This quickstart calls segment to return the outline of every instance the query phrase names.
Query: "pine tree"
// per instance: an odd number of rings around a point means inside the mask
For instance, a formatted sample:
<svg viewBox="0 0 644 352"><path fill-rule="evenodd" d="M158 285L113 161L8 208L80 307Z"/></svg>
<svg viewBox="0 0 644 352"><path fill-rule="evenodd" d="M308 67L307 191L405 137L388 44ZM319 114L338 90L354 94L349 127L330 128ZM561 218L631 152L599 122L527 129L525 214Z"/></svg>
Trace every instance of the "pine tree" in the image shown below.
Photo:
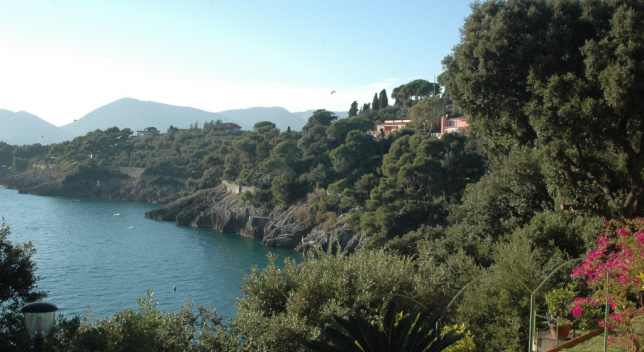
<svg viewBox="0 0 644 352"><path fill-rule="evenodd" d="M379 108L382 109L388 107L388 99L387 94L385 89L384 89L380 92L379 99Z"/></svg>
<svg viewBox="0 0 644 352"><path fill-rule="evenodd" d="M377 110L379 110L380 106L379 105L378 95L376 92L374 95L373 101L371 106L374 111Z"/></svg>

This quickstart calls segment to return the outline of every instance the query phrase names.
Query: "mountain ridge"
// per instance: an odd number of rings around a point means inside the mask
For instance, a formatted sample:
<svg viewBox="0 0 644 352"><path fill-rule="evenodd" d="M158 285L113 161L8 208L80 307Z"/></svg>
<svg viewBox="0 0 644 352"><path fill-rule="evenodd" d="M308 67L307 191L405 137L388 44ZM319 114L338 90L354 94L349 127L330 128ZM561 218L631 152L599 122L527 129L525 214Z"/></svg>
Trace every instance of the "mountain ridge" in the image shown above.
<svg viewBox="0 0 644 352"><path fill-rule="evenodd" d="M179 128L189 128L195 125L202 126L205 122L218 121L236 123L244 130L251 130L256 122L269 121L275 123L280 130L301 130L315 110L311 110L299 112L291 112L282 107L253 107L241 109L234 109L217 112L211 112L191 107L171 105L152 101L145 101L132 98L122 98L102 106L67 124L57 127L37 116L23 111L16 112L0 109L0 141L14 145L59 143L88 133L97 129L105 130L112 127L129 128L134 131L142 130L148 127L156 127L159 131L164 132L171 126ZM343 112L334 112L339 118L346 117L349 113Z"/></svg>
<svg viewBox="0 0 644 352"><path fill-rule="evenodd" d="M0 141L13 145L22 145L39 143L45 145L71 139L74 137L56 126L42 119L37 116L24 111L13 112L5 109L0 109Z"/></svg>

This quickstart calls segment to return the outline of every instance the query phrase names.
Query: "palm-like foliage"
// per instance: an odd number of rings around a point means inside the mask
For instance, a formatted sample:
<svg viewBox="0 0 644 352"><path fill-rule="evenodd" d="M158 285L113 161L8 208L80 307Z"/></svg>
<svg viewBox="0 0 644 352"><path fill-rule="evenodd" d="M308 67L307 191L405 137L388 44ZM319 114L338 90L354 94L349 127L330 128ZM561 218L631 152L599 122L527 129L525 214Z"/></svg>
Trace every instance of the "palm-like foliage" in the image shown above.
<svg viewBox="0 0 644 352"><path fill-rule="evenodd" d="M463 335L451 330L442 335L438 322L445 309L438 310L426 309L416 306L407 315L401 310L397 301L393 300L388 303L386 312L382 322L371 322L359 315L355 315L344 318L339 316L334 319L336 323L324 330L317 340L304 340L303 344L310 350L322 352L353 351L371 352L390 351L410 352L415 351L436 352L441 351L461 339Z"/></svg>

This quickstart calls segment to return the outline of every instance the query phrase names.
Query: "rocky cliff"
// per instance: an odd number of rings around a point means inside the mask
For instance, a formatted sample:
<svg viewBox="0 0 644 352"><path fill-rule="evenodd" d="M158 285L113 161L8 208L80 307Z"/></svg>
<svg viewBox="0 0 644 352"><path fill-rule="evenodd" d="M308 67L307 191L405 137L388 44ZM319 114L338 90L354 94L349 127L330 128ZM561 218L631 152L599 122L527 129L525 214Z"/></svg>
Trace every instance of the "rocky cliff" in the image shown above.
<svg viewBox="0 0 644 352"><path fill-rule="evenodd" d="M59 175L52 171L47 170L43 171L30 171L17 174L5 174L0 176L0 184L10 189L18 189L20 193L51 196L90 197L131 201L167 203L180 197L185 187L183 183L169 178L157 177L131 177L122 174L116 173L111 177L104 178L100 180L92 179L78 179L73 181L62 183Z"/></svg>
<svg viewBox="0 0 644 352"><path fill-rule="evenodd" d="M241 202L237 195L227 193L225 187L221 186L213 189L204 190L187 197L176 200L159 208L146 213L147 218L165 221L173 221L179 225L209 228L225 233L234 233L242 236L261 239L263 244L267 246L290 248L302 251L307 250L319 245L326 249L331 244L336 243L350 252L357 249L366 236L353 233L348 228L344 228L330 231L323 231L320 226L315 227L299 224L296 219L295 214L298 208L305 206L304 204L297 204L287 208L270 211L253 207Z"/></svg>
<svg viewBox="0 0 644 352"><path fill-rule="evenodd" d="M320 225L313 228L300 242L295 249L298 251L306 251L315 247L319 247L326 251L331 247L334 250L340 250L351 253L360 248L363 243L367 240L367 236L364 232L355 233L347 226L346 221L350 214L342 214L338 219L333 229L326 230Z"/></svg>

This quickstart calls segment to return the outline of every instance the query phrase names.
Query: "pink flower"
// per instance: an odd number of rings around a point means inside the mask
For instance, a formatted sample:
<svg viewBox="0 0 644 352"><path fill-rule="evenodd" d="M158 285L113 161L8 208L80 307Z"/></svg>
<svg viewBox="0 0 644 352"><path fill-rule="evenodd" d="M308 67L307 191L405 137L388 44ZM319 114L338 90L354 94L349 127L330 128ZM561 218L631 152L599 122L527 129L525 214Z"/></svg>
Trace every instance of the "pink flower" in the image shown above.
<svg viewBox="0 0 644 352"><path fill-rule="evenodd" d="M635 239L639 242L644 243L644 232L641 231L634 234L633 235Z"/></svg>
<svg viewBox="0 0 644 352"><path fill-rule="evenodd" d="M575 317L579 317L581 316L583 312L583 308L579 307L575 307L572 311L573 316Z"/></svg>
<svg viewBox="0 0 644 352"><path fill-rule="evenodd" d="M601 319L599 322L599 326L601 327L605 327L609 329L610 330L615 330L615 327L607 324L606 323L604 319Z"/></svg>

